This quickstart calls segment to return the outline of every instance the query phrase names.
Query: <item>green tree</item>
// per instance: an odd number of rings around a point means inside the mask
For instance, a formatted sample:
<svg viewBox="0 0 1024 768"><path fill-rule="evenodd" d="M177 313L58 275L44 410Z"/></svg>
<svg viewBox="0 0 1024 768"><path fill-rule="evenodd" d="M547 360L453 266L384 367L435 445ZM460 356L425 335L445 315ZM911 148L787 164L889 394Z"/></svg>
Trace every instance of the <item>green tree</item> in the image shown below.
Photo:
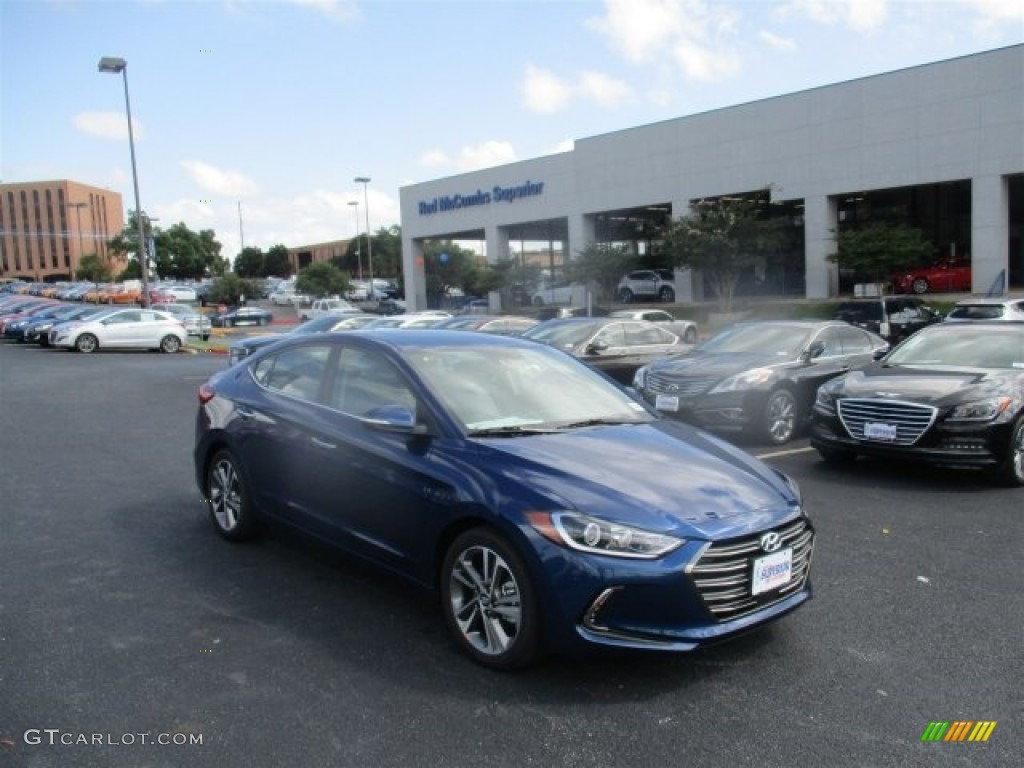
<svg viewBox="0 0 1024 768"><path fill-rule="evenodd" d="M770 217L770 188L753 194L698 200L691 204L690 213L672 221L665 230L661 250L671 265L701 272L717 298L721 312L731 312L737 282L743 272L776 251L781 234L780 222Z"/></svg>
<svg viewBox="0 0 1024 768"><path fill-rule="evenodd" d="M213 281L206 296L207 304L216 305L222 303L231 306L237 305L243 296L247 298L258 296L258 286L251 281L244 279L233 273L226 273Z"/></svg>
<svg viewBox="0 0 1024 768"><path fill-rule="evenodd" d="M222 246L216 239L213 230L192 231L182 221L165 230L156 229L154 234L157 272L161 277L179 280L186 279L200 279L212 274L220 274L224 271L221 266L223 260L220 254Z"/></svg>
<svg viewBox="0 0 1024 768"><path fill-rule="evenodd" d="M349 289L349 283L347 275L331 263L325 262L318 262L310 265L299 272L296 281L296 291L318 298L344 294Z"/></svg>
<svg viewBox="0 0 1024 768"><path fill-rule="evenodd" d="M874 282L885 285L889 275L898 270L912 266L934 257L935 248L924 236L921 230L902 224L894 224L882 222L872 222L862 226L839 229L837 236L837 252L826 257L829 261L871 276Z"/></svg>
<svg viewBox="0 0 1024 768"><path fill-rule="evenodd" d="M241 277L246 278L264 277L264 254L260 248L250 246L244 248L236 257L233 266L233 271Z"/></svg>
<svg viewBox="0 0 1024 768"><path fill-rule="evenodd" d="M292 265L287 247L282 244L277 244L268 249L264 257L263 271L262 277L287 277L291 276L293 272Z"/></svg>
<svg viewBox="0 0 1024 768"><path fill-rule="evenodd" d="M595 243L577 252L577 257L565 264L565 275L569 280L591 286L596 286L599 299L608 300L614 298L617 284L620 278L625 274L639 266L640 259L628 246L603 243Z"/></svg>
<svg viewBox="0 0 1024 768"><path fill-rule="evenodd" d="M111 280L112 276L112 270L109 264L96 254L90 254L82 257L76 272L76 277L83 280L94 282L107 282Z"/></svg>
<svg viewBox="0 0 1024 768"><path fill-rule="evenodd" d="M457 288L468 295L475 295L480 277L480 257L474 252L459 246L449 241L430 241L423 245L425 287L429 306L439 307L452 288Z"/></svg>

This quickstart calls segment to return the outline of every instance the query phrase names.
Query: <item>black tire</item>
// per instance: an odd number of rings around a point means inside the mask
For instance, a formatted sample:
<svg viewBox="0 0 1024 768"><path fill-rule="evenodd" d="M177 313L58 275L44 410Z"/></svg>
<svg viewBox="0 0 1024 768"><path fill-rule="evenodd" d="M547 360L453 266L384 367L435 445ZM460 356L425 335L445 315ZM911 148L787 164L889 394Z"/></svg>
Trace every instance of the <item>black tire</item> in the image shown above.
<svg viewBox="0 0 1024 768"><path fill-rule="evenodd" d="M1017 487L1024 486L1024 415L1018 417L1011 431L1010 438L1004 459L994 472L996 481L1002 486L1011 487Z"/></svg>
<svg viewBox="0 0 1024 768"><path fill-rule="evenodd" d="M619 292L618 296L620 303L627 304L631 303L633 299L633 292L628 288L622 288Z"/></svg>
<svg viewBox="0 0 1024 768"><path fill-rule="evenodd" d="M201 337L202 341L208 341L210 337L210 334L203 334Z"/></svg>
<svg viewBox="0 0 1024 768"><path fill-rule="evenodd" d="M697 341L697 331L695 327L690 327L685 330L684 336L684 342L688 344L695 344Z"/></svg>
<svg viewBox="0 0 1024 768"><path fill-rule="evenodd" d="M462 533L450 546L444 560L440 576L440 589L443 615L456 644L476 662L491 669L509 670L526 666L537 658L540 648L540 614L535 591L521 557L500 535L490 529L476 528Z"/></svg>
<svg viewBox="0 0 1024 768"><path fill-rule="evenodd" d="M257 318L256 324L259 328L265 324L265 320L262 318Z"/></svg>
<svg viewBox="0 0 1024 768"><path fill-rule="evenodd" d="M210 507L210 518L218 534L231 541L241 541L252 537L257 531L257 524L250 499L250 494L234 455L228 450L222 449L213 456L207 468L206 483L207 502Z"/></svg>
<svg viewBox="0 0 1024 768"><path fill-rule="evenodd" d="M83 333L75 340L75 347L76 351L86 354L94 352L99 346L97 337L95 335L88 333Z"/></svg>
<svg viewBox="0 0 1024 768"><path fill-rule="evenodd" d="M923 294L928 292L930 286L926 278L917 278L913 280L911 288L915 294Z"/></svg>
<svg viewBox="0 0 1024 768"><path fill-rule="evenodd" d="M659 291L658 295L660 300L666 303L672 303L675 299L674 289L669 286L663 286Z"/></svg>
<svg viewBox="0 0 1024 768"><path fill-rule="evenodd" d="M161 339L159 348L161 352L169 354L177 353L181 347L181 341L176 335L169 334Z"/></svg>
<svg viewBox="0 0 1024 768"><path fill-rule="evenodd" d="M782 445L790 441L795 435L799 426L799 407L795 397L791 391L785 388L781 388L772 392L769 396L762 411L758 426L758 437L772 445Z"/></svg>
<svg viewBox="0 0 1024 768"><path fill-rule="evenodd" d="M824 462L832 464L844 464L853 462L857 457L856 453L848 450L815 446L815 448Z"/></svg>

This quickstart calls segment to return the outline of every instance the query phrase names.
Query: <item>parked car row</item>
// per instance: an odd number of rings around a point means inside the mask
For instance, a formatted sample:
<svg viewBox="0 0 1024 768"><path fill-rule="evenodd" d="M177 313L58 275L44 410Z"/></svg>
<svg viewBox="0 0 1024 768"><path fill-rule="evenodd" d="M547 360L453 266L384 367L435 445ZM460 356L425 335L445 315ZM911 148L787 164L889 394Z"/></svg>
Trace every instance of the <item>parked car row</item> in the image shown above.
<svg viewBox="0 0 1024 768"><path fill-rule="evenodd" d="M184 320L172 314L150 308L90 306L22 296L0 298L0 331L5 339L75 350L84 353L90 353L102 349L151 349L169 353L177 352L186 342L188 334Z"/></svg>

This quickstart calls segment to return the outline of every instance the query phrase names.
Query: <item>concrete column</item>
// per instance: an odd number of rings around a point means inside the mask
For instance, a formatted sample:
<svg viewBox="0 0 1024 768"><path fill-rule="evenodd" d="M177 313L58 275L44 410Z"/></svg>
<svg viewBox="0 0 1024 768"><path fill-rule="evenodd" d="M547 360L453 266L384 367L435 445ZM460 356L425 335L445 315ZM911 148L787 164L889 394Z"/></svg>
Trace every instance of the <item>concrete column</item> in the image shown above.
<svg viewBox="0 0 1024 768"><path fill-rule="evenodd" d="M835 231L838 225L837 200L827 196L805 198L804 221L805 243L805 298L812 299L828 298L838 294L838 266L826 258L837 250Z"/></svg>
<svg viewBox="0 0 1024 768"><path fill-rule="evenodd" d="M423 251L422 242L403 235L402 254L405 295L407 311L414 311L427 309L427 302Z"/></svg>
<svg viewBox="0 0 1024 768"><path fill-rule="evenodd" d="M985 294L992 286L1003 271L1003 291L1007 290L1009 279L1009 222L1008 187L1006 178L998 175L972 177L971 184L972 206L971 252L972 262L972 293Z"/></svg>
<svg viewBox="0 0 1024 768"><path fill-rule="evenodd" d="M509 238L507 228L499 226L487 226L485 229L486 257L487 263L492 265L502 260L510 259Z"/></svg>
<svg viewBox="0 0 1024 768"><path fill-rule="evenodd" d="M568 240L563 244L565 260L568 261L575 258L578 251L584 250L595 242L595 232L594 219L591 215L581 214L572 214L567 217L568 227Z"/></svg>
<svg viewBox="0 0 1024 768"><path fill-rule="evenodd" d="M704 302L704 285L702 272L689 269L677 269L675 273L676 301L680 303L689 302ZM671 200L672 214L672 221L690 215L690 204L689 199Z"/></svg>

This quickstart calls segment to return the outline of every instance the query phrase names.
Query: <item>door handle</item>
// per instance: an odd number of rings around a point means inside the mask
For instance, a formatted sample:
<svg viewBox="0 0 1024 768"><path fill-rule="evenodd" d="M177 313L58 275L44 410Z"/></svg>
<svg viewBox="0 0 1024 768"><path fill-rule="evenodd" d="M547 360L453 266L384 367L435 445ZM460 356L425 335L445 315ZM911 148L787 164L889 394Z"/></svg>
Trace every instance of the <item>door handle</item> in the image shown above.
<svg viewBox="0 0 1024 768"><path fill-rule="evenodd" d="M332 450L336 448L337 444L326 441L316 437L311 438L312 443L321 448L326 449Z"/></svg>
<svg viewBox="0 0 1024 768"><path fill-rule="evenodd" d="M246 406L236 405L236 413L243 419L247 420L252 419L255 415L254 411L247 407Z"/></svg>

